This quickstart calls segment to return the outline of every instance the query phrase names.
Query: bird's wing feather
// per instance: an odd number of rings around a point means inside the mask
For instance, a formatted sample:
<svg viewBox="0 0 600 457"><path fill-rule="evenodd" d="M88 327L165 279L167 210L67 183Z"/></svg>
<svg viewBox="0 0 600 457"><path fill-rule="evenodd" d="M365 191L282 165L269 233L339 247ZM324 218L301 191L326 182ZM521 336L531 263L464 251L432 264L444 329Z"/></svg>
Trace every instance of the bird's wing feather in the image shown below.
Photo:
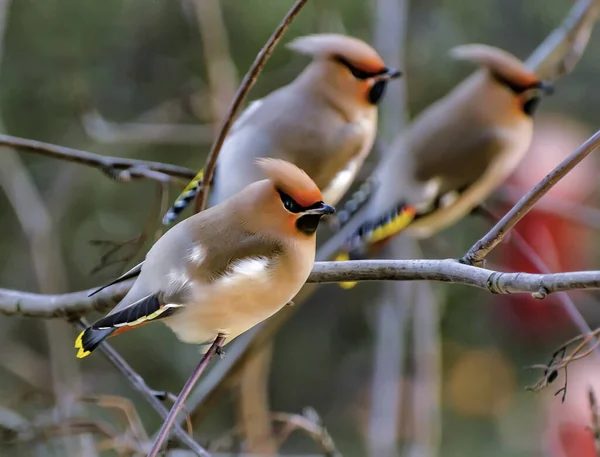
<svg viewBox="0 0 600 457"><path fill-rule="evenodd" d="M229 135L234 133L246 125L252 118L256 113L258 109L263 103L263 99L259 99L251 102L247 107L234 122L230 130Z"/></svg>
<svg viewBox="0 0 600 457"><path fill-rule="evenodd" d="M109 283L100 287L92 292L89 296L90 297L94 295L104 289L110 286L118 283L138 276L140 273L144 262L141 262L125 273L116 279Z"/></svg>
<svg viewBox="0 0 600 457"><path fill-rule="evenodd" d="M103 330L127 326L132 327L140 325L145 322L170 316L182 306L178 304L166 304L159 294L154 294L145 297L135 302L119 311L109 314L93 323L91 327L94 330Z"/></svg>
<svg viewBox="0 0 600 457"><path fill-rule="evenodd" d="M416 181L413 185L411 198L389 191L383 196L378 188L376 197L386 199L385 208L382 212L368 217L348 239L346 244L357 259L359 250L366 250L365 246L382 242L404 230L420 223L438 211L456 203L463 193L469 194L469 189L477 183L486 173L492 163L492 159L502 145L502 137L492 130L474 135L458 135L452 131L448 131L446 136L440 135L420 137L419 144L412 144L411 153L415 159L414 174ZM436 141L438 137L442 137L445 141ZM417 190L421 183L422 191ZM433 193L427 189L436 189Z"/></svg>
<svg viewBox="0 0 600 457"><path fill-rule="evenodd" d="M435 178L440 181L439 190L440 194L453 191L459 191L471 185L482 176L503 145L503 138L495 129L487 129L479 132L466 134L455 130L446 134L420 136L419 144L413 145L411 153L415 155L415 163L414 174L418 181L425 182Z"/></svg>

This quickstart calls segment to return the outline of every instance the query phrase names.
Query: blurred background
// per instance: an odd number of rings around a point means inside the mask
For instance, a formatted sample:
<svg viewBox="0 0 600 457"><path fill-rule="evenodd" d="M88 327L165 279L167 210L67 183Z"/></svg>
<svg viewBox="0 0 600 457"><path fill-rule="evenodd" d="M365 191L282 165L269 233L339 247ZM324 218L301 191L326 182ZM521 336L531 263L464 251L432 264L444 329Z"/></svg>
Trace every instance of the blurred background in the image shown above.
<svg viewBox="0 0 600 457"><path fill-rule="evenodd" d="M299 413L308 405L316 409L342 455L384 457L373 443L379 433L392 433L396 455L460 457L595 456L587 391L593 385L600 394L600 364L590 357L569 367L569 390L564 404L554 395L562 380L540 393L525 392L525 386L535 383L541 373L525 367L546 362L557 346L578 333L554 296L539 302L528 296L498 296L463 286L438 284L409 286L362 284L348 293L333 285L323 286L277 334L267 378L269 406L272 411ZM5 133L115 156L159 161L201 168L214 134L243 75L292 3L280 0L0 0L0 123ZM0 287L53 294L79 290L107 282L138 261L159 228L159 185L151 181L115 182L96 169L3 148L0 157ZM310 0L273 54L249 98L256 99L291 81L309 61L282 46L296 36L319 32L339 32L363 38L382 52L401 48L405 92L391 87L382 110L382 140L385 145L399 132L402 123L445 94L474 68L448 58L447 51L455 45L476 42L502 47L524 60L573 6L568 0L422 0L406 4L401 0ZM76 439L43 436L17 443L3 430L9 420L60 423L62 413L108 422L121 433L128 427L123 415L76 401L80 396L115 395L131 399L150 435L161 425L159 417L101 354L77 361L71 345L78 331L65 322L0 316L0 456L93 456L130 455L95 446L101 439L86 434ZM505 210L592 133L600 123L600 35L596 32L575 72L557 83L555 95L545 100L536 119L535 139L526 161L489 203L498 213ZM598 166L592 155L516 227L554 272L594 268L600 259L597 240ZM163 325L151 325L111 342L153 388L177 393L199 358L195 347L180 344ZM490 222L474 215L422 244L423 257L459 257L490 228ZM197 438L206 445L231 432L239 421L239 389L233 389L194 426ZM506 242L491 255L488 266L502 270L536 272L534 265ZM318 445L298 431L281 446L282 455L318 455ZM597 295L574 292L571 296L593 328L600 320ZM382 384L374 374L382 350L402 367ZM378 346L375 338L393 321L391 344ZM583 208L579 223L563 216L560 204L569 209ZM111 244L92 241L138 241L111 255ZM373 391L386 392L387 408L373 402ZM239 439L225 440L220 452L237 449ZM380 305L385 300L398 304L386 318ZM376 409L400 413L390 418L373 416ZM415 296L416 307L404 310L401 303ZM378 158L374 153L365 166L364 178ZM169 204L181 189L170 187ZM115 263L123 254L139 256ZM137 240L144 227L149 237Z"/></svg>

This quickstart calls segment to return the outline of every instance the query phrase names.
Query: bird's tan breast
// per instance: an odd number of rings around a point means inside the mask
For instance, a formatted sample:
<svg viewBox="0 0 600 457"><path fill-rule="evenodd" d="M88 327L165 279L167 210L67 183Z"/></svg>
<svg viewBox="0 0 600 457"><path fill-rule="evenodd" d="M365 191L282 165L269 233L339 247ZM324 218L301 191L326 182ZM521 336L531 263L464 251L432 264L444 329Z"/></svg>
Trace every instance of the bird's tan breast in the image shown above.
<svg viewBox="0 0 600 457"><path fill-rule="evenodd" d="M170 318L167 323L182 341L192 343L201 343L214 338L218 332L228 334L228 341L266 319L278 311L296 295L308 277L314 260L314 249L312 260L294 255L284 254L274 259L263 257L246 258L232 264L226 273L211 283L198 283L191 286L189 299L190 303L184 310Z"/></svg>

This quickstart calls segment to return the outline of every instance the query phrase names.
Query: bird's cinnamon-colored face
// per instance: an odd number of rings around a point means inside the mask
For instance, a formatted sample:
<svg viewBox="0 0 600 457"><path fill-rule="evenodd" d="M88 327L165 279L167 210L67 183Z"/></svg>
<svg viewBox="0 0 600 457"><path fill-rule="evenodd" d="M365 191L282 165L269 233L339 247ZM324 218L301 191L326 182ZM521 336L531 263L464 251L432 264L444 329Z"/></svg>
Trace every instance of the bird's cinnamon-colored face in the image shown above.
<svg viewBox="0 0 600 457"><path fill-rule="evenodd" d="M548 83L539 80L537 76L527 69L521 61L511 54L501 49L481 44L470 44L456 47L451 50L451 55L458 59L471 61L482 66L487 69L494 80L512 92L517 97L518 109L528 116L532 116L535 112L544 95L550 95L553 91L552 86Z"/></svg>
<svg viewBox="0 0 600 457"><path fill-rule="evenodd" d="M402 74L399 70L387 68L382 62L370 61L353 63L345 57L340 55L332 56L332 60L346 68L361 88L364 98L371 104L376 105L382 100L388 82L392 79L399 78Z"/></svg>
<svg viewBox="0 0 600 457"><path fill-rule="evenodd" d="M321 192L309 176L303 171L291 163L278 159L263 158L258 160L257 164L263 169L269 178L270 184L263 202L265 208L263 221L287 235L296 235L313 236L322 217L335 212L333 207L324 203Z"/></svg>
<svg viewBox="0 0 600 457"><path fill-rule="evenodd" d="M340 73L346 77L341 80L336 80L337 84L342 84L345 92L351 93L355 92L364 101L373 105L378 104L382 99L387 83L392 79L400 77L402 73L398 70L387 67L380 56L373 48L363 41L355 38L337 34L316 34L298 38L287 45L293 50L333 63L336 73Z"/></svg>

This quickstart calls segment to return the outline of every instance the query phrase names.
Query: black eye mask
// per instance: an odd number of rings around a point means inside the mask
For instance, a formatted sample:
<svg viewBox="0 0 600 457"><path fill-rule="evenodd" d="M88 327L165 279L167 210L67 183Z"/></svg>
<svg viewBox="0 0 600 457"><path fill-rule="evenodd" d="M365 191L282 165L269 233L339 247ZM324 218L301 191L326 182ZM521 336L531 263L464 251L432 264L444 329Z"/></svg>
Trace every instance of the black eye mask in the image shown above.
<svg viewBox="0 0 600 457"><path fill-rule="evenodd" d="M388 68L383 68L382 70L375 72L369 72L359 69L351 64L351 63L342 57L338 56L333 59L337 62L348 68L354 77L361 80L364 80L388 73Z"/></svg>
<svg viewBox="0 0 600 457"><path fill-rule="evenodd" d="M282 202L286 210L293 213L300 213L305 212L312 209L318 209L322 207L322 202L317 202L309 206L303 206L296 202L292 197L278 189L277 191L279 194Z"/></svg>

